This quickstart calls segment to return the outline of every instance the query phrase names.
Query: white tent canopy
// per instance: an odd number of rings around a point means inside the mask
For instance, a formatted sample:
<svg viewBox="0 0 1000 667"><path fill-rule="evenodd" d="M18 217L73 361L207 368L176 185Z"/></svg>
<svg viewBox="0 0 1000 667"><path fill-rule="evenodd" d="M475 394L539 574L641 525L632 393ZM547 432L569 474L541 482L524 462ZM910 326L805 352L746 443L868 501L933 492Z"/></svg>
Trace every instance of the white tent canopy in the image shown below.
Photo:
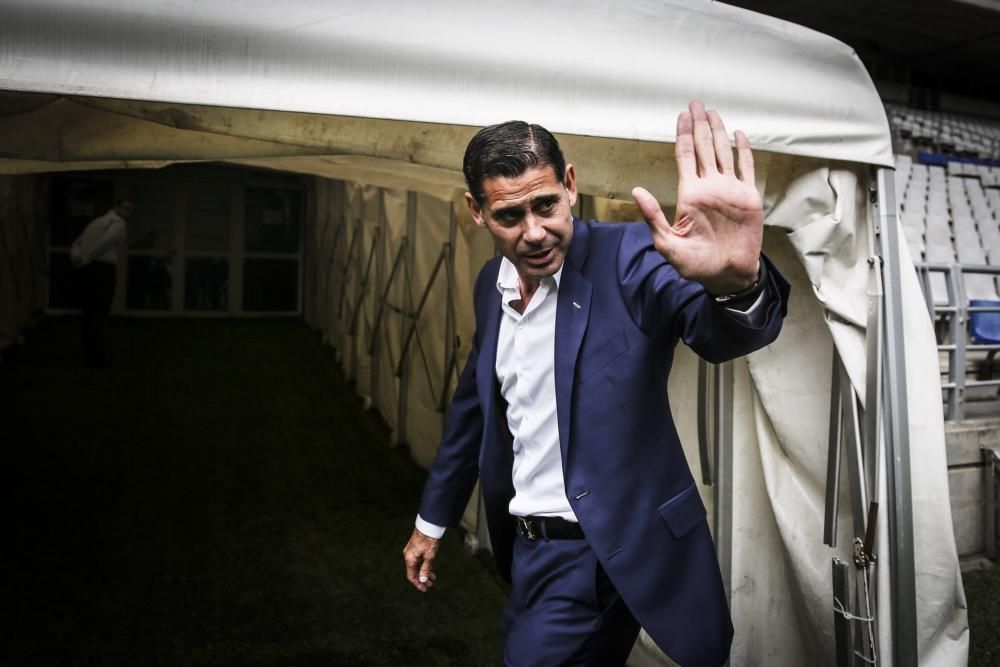
<svg viewBox="0 0 1000 667"><path fill-rule="evenodd" d="M269 110L476 127L513 118L527 118L559 133L648 141L673 141L672 111L701 96L723 112L730 127L745 128L754 147L773 152L892 166L887 120L877 94L852 49L826 36L788 23L721 4L657 0L629 3L628 9L593 1L479 3L447 2L422 3L309 0L249 7L238 0L216 0L210 3L139 0L11 0L0 5L0 89Z"/></svg>
<svg viewBox="0 0 1000 667"><path fill-rule="evenodd" d="M822 545L831 352L836 348L858 395L864 403L872 246L871 167L893 164L887 122L876 90L850 48L816 32L724 5L665 0L617 7L594 1L488 5L306 1L249 8L235 0L155 2L143 0L9 0L0 7L0 159L0 211L16 209L26 174L78 169L151 168L179 161L219 160L313 175L312 219L307 226L307 319L337 345L348 371L425 464L433 453L440 427L434 404L450 383L450 341L471 339L470 284L492 248L462 213L460 162L465 143L478 126L518 117L556 131L594 214L603 220L623 215L618 202L636 183L647 186L668 205L674 200L673 117L698 96L750 136L768 217L765 247L794 284L789 319L777 344L733 365L734 399L731 530L717 535L726 563L737 634L731 663L793 665L834 661L830 557L850 558L851 527L842 519L837 549ZM904 254L902 292L912 472L920 663L950 665L965 661L968 635L949 510L936 350L925 306ZM419 335L440 342L423 360L437 380L436 392L406 391L391 371L404 357L405 319L428 280L438 297L414 323ZM696 360L682 352L671 379L671 404L692 462L697 462ZM882 664L891 664L887 560L878 562L879 647ZM406 255L407 287L392 284L393 254ZM445 257L450 280L433 283L436 257ZM636 663L660 661L648 647L633 654ZM361 280L368 249L374 259L372 281ZM711 489L701 488L708 507L718 513ZM884 520L877 552L888 553ZM383 295L402 307L380 308Z"/></svg>

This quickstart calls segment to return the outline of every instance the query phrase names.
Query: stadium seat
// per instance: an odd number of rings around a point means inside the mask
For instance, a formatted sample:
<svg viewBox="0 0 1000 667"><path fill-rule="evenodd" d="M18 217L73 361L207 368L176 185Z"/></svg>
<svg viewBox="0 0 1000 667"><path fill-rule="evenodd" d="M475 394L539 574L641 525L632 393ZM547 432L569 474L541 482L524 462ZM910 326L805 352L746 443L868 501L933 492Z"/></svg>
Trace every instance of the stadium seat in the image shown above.
<svg viewBox="0 0 1000 667"><path fill-rule="evenodd" d="M929 277L932 301L936 305L946 305L950 303L946 279L943 273L935 271L930 273Z"/></svg>
<svg viewBox="0 0 1000 667"><path fill-rule="evenodd" d="M994 221L985 222L981 221L979 225L979 230L981 239L984 249L988 249L1000 246L1000 230Z"/></svg>
<svg viewBox="0 0 1000 667"><path fill-rule="evenodd" d="M966 299L999 299L993 274L964 273L964 282ZM973 245L958 248L958 261L964 265L987 265L986 254L977 242Z"/></svg>
<svg viewBox="0 0 1000 667"><path fill-rule="evenodd" d="M926 245L945 246L951 247L951 233L947 216L938 214L932 214L928 213L926 220Z"/></svg>
<svg viewBox="0 0 1000 667"><path fill-rule="evenodd" d="M924 249L923 232L918 228L910 226L904 224L902 228L905 237L915 261L919 261L919 258L923 256Z"/></svg>
<svg viewBox="0 0 1000 667"><path fill-rule="evenodd" d="M975 237L976 245L980 245L978 233L976 229L976 224L971 214L971 210L964 213L955 213L952 217L956 240L960 233L967 236L971 235Z"/></svg>
<svg viewBox="0 0 1000 667"><path fill-rule="evenodd" d="M1000 343L1000 312L995 313L969 313L969 339L975 345L995 345ZM993 360L998 350L991 350L986 358L986 362L980 376L982 378L989 378L993 376ZM971 299L968 304L973 307L1000 306L1000 300L994 299Z"/></svg>

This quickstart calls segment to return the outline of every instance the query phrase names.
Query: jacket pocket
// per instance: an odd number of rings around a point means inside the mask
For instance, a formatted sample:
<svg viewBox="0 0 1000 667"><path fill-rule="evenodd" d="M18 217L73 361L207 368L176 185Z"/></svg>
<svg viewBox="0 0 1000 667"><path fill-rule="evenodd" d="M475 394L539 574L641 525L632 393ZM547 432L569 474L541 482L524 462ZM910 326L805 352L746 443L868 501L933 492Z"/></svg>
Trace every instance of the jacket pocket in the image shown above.
<svg viewBox="0 0 1000 667"><path fill-rule="evenodd" d="M674 537L679 539L691 531L705 519L707 513L698 493L696 485L692 483L689 487L658 507L658 511Z"/></svg>
<svg viewBox="0 0 1000 667"><path fill-rule="evenodd" d="M598 371L610 364L629 351L628 341L624 331L621 331L606 342L600 345L598 349L579 360L577 368L577 376L581 384Z"/></svg>

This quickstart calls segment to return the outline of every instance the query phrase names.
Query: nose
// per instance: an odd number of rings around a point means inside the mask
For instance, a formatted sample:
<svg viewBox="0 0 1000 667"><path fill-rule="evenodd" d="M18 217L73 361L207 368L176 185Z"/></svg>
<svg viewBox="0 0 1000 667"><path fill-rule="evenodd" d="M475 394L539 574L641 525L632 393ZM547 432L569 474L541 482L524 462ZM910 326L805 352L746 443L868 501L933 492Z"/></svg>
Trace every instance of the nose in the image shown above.
<svg viewBox="0 0 1000 667"><path fill-rule="evenodd" d="M525 220L525 229L523 235L524 240L529 243L539 243L545 239L546 233L544 227L535 216L529 215Z"/></svg>

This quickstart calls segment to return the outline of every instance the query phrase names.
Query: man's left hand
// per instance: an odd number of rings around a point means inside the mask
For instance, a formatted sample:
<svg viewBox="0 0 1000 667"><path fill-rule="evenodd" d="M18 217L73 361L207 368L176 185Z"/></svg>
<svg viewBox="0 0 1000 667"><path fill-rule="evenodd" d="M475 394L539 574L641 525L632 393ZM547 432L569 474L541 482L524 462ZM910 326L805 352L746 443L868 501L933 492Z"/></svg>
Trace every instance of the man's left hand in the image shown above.
<svg viewBox="0 0 1000 667"><path fill-rule="evenodd" d="M735 137L738 164L734 164L733 152L721 118L715 111L706 111L702 103L696 100L690 103L689 110L679 114L677 122L676 157L679 176L676 219L673 225L668 221L654 196L642 187L633 188L632 194L652 232L655 247L684 278L699 282L712 294L719 295L743 291L754 283L758 275L763 228L763 210L761 198L755 186L753 157L747 137L737 129Z"/></svg>

